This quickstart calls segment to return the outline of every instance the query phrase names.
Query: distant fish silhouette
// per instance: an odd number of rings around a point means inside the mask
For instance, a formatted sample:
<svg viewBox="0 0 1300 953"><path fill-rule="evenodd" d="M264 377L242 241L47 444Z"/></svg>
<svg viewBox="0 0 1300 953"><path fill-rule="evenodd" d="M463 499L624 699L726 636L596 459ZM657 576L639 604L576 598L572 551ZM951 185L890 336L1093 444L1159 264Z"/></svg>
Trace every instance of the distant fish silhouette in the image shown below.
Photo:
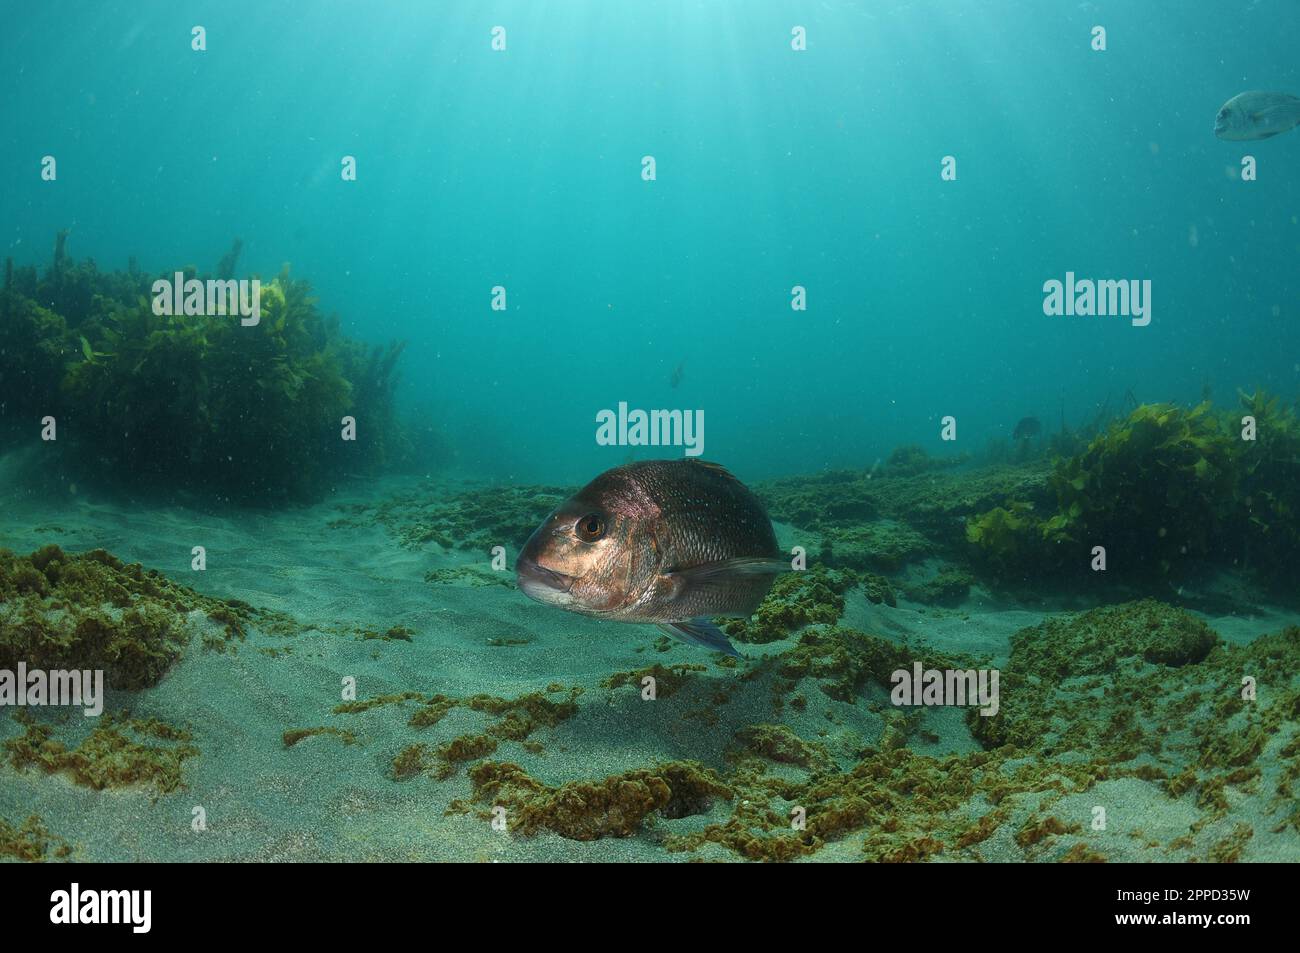
<svg viewBox="0 0 1300 953"><path fill-rule="evenodd" d="M670 386L675 389L680 383L684 375L684 361L677 366L677 367L672 374L670 380Z"/></svg>
<svg viewBox="0 0 1300 953"><path fill-rule="evenodd" d="M1217 138L1230 141L1244 141L1265 139L1287 131L1300 125L1300 97L1276 92L1251 91L1237 95L1223 105L1216 116L1214 131Z"/></svg>
<svg viewBox="0 0 1300 953"><path fill-rule="evenodd" d="M1042 425L1038 418L1034 417L1025 417L1020 420L1015 427L1012 436L1012 440L1026 440L1041 435L1042 429Z"/></svg>

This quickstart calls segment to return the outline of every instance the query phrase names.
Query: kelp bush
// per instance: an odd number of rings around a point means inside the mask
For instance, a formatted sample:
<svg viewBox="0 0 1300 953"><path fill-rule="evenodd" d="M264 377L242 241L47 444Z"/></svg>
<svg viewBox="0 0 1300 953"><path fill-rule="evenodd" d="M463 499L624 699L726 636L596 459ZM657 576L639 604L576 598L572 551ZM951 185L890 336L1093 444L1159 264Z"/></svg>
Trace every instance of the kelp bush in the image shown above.
<svg viewBox="0 0 1300 953"><path fill-rule="evenodd" d="M1295 578L1300 535L1300 423L1278 398L1260 392L1241 396L1238 411L1215 411L1207 400L1190 409L1167 403L1140 405L1092 439L1082 453L1057 459L1048 482L1054 505L1044 508L1013 498L968 520L966 533L975 562L996 575L1036 578L1089 566L1094 546L1105 546L1110 569L1121 565L1128 579L1175 579L1209 565L1245 565L1278 582ZM1253 420L1253 440L1246 437L1246 418Z"/></svg>
<svg viewBox="0 0 1300 953"><path fill-rule="evenodd" d="M212 489L243 503L314 497L342 474L368 472L402 461L408 450L394 413L394 396L401 343L376 348L341 335L337 318L326 318L318 311L308 283L291 277L287 267L261 289L259 323L244 326L237 315L155 315L151 297L152 278L131 265L126 272L101 273L92 261L70 264L61 232L51 267L42 275L7 264L0 306L0 414L8 434L34 434L41 418L52 415L77 458L155 482ZM184 279L232 276L240 249L238 241L211 276L200 276L192 265L181 270ZM341 439L343 416L356 418L356 441Z"/></svg>
<svg viewBox="0 0 1300 953"><path fill-rule="evenodd" d="M1250 416L1255 422L1256 440L1233 443L1233 458L1239 476L1238 493L1242 506L1232 533L1234 549L1240 551L1243 564L1259 569L1268 579L1284 584L1295 580L1300 552L1300 425L1294 410L1283 405L1280 399L1257 389L1254 394L1240 394L1241 417Z"/></svg>

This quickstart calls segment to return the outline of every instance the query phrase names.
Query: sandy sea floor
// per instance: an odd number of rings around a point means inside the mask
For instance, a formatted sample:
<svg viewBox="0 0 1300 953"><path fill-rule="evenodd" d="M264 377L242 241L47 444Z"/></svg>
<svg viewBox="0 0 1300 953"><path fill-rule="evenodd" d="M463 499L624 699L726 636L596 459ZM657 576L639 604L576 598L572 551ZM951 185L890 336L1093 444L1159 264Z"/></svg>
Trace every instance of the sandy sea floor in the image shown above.
<svg viewBox="0 0 1300 953"><path fill-rule="evenodd" d="M291 634L254 626L226 652L207 649L199 635L213 624L194 614L194 637L162 680L141 692L111 692L107 708L188 728L197 754L182 763L182 789L163 794L146 784L94 791L59 773L0 765L0 816L17 825L34 813L74 860L737 860L742 849L689 835L728 821L751 790L776 791L756 776L804 782L817 771L842 776L886 750L922 756L930 766L981 752L959 710L916 709L900 730L882 687L867 683L846 700L829 696L813 676L788 685L765 659L790 651L798 639L739 646L746 659L733 668L694 646L664 643L654 628L597 622L532 603L515 589L511 572L491 572L486 554L404 542L378 520L346 519L348 505L373 503L411 486L402 481L355 487L318 505L275 512L208 512L171 505L115 502L61 485L37 490L5 480L1 546L23 554L53 542L71 554L99 547L209 595L286 613L302 626ZM1125 774L1043 784L1051 769L992 797L985 788L947 803L925 792L924 818L899 834L899 859L968 860L1203 860L1230 843L1241 860L1300 860L1300 837L1275 792L1286 765L1275 753L1291 736L1279 734L1261 754L1259 775L1225 790L1226 810L1207 813L1197 789L1174 796L1159 778ZM752 786L733 798L692 796L632 824L631 835L577 840L546 827L501 832L490 823L491 796L475 798L469 770L488 762L515 762L545 786L598 780L671 762L695 762L724 779L745 770ZM957 607L870 604L859 586L847 592L841 625L896 643L1006 663L1012 634L1045 618L1044 610L998 604L979 586ZM573 696L577 710L531 724L523 731L495 730L512 709L454 703L435 724L413 727L410 719L431 697L516 699L531 693L560 702ZM1200 615L1225 641L1241 645L1300 620L1295 614L1257 604L1250 614ZM805 859L862 860L864 836L888 823L888 804L847 824ZM611 687L606 679L656 665L702 665L664 683L660 698L643 701L636 676ZM441 778L426 756L458 738L493 738L495 751L454 761ZM46 710L37 714L70 747L88 732L92 719ZM336 714L346 678L355 679L357 700L414 693L363 711ZM784 726L791 732L752 745L741 762L733 749L754 725ZM394 759L411 745L425 745L417 768L397 780ZM930 832L937 811L946 831L988 824L982 835L963 840ZM284 732L321 726L348 732L315 734L288 746ZM10 714L0 714L0 741L24 731ZM888 787L901 805L917 799L906 781ZM206 546L207 570L191 571L191 547ZM576 810L609 811L578 790ZM769 808L783 816L793 805L774 793ZM1106 808L1106 829L1092 829L1097 806ZM829 795L810 811L843 808ZM797 538L791 526L777 525L783 544ZM192 829L196 807L206 815L206 830ZM1009 777L1030 755L1001 766ZM774 706L774 693L803 701Z"/></svg>

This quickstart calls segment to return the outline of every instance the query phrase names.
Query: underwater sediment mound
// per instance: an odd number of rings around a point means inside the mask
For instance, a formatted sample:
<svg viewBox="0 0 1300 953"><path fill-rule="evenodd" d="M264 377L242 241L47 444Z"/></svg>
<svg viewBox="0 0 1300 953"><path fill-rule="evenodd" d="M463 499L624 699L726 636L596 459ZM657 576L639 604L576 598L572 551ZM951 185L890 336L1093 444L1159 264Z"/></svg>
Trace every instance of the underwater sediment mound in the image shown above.
<svg viewBox="0 0 1300 953"><path fill-rule="evenodd" d="M550 486L486 486L449 493L446 486L426 481L415 488L397 493L378 503L355 503L338 506L343 515L329 523L332 528L346 528L376 524L381 525L404 547L416 548L431 543L450 549L488 551L495 545L509 545L519 549L544 518L572 493L572 489Z"/></svg>

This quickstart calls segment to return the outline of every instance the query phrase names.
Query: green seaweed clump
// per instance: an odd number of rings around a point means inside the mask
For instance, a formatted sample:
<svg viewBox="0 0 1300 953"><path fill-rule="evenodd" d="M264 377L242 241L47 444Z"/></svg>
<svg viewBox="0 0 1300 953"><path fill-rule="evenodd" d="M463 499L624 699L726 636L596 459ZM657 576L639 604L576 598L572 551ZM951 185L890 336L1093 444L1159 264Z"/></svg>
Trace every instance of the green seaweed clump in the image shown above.
<svg viewBox="0 0 1300 953"><path fill-rule="evenodd" d="M1113 568L1122 566L1127 576L1164 578L1212 554L1231 521L1238 476L1231 439L1205 401L1190 410L1171 404L1144 404L1094 438L1083 453L1057 461L1048 483L1055 498L1054 512L1037 512L1033 503L1011 500L967 520L966 537L978 562L998 572L1042 576L1067 569L1086 570L1097 546L1105 547Z"/></svg>
<svg viewBox="0 0 1300 953"><path fill-rule="evenodd" d="M25 557L0 548L0 668L14 669L21 660L33 669L104 669L109 686L133 691L155 684L173 663L188 640L185 614L198 610L225 627L226 639L245 638L245 624L257 614L252 607L237 601L223 601L204 596L138 564L126 564L102 549L72 555L51 544Z"/></svg>
<svg viewBox="0 0 1300 953"><path fill-rule="evenodd" d="M973 548L974 561L999 575L1014 574L1030 569L1036 571L1049 564L1047 547L1044 541L1043 521L1036 516L1033 504L1020 501L1008 501L1006 506L998 506L969 520L966 529L966 538Z"/></svg>
<svg viewBox="0 0 1300 953"><path fill-rule="evenodd" d="M1082 560L1093 545L1105 545L1113 561L1122 560L1126 571L1166 574L1183 563L1208 556L1229 515L1236 483L1231 441L1206 402L1188 410L1169 404L1141 405L1093 441L1083 454L1059 463L1050 481L1057 497L1057 514L1043 524L1044 539L1066 543L1068 551Z"/></svg>
<svg viewBox="0 0 1300 953"><path fill-rule="evenodd" d="M96 473L122 474L160 486L203 487L240 502L260 503L319 496L346 474L373 471L408 459L411 451L393 410L401 343L374 348L341 335L338 319L321 316L306 282L290 278L287 268L260 286L260 320L246 325L237 311L241 292L231 277L237 250L223 260L217 276L200 276L191 265L179 270L185 283L201 283L207 299L199 314L157 313L153 278L137 271L102 273L92 263L70 263L61 232L53 264L41 278L31 268L15 273L0 294L0 387L21 397L0 403L0 426L34 436L31 420L53 414L76 460L93 462ZM356 419L355 439L342 440L343 417ZM162 277L175 282L175 269Z"/></svg>
<svg viewBox="0 0 1300 953"><path fill-rule="evenodd" d="M1234 441L1234 457L1240 473L1241 518L1233 523L1240 528L1240 537L1233 548L1241 553L1243 563L1258 570L1269 581L1294 586L1300 561L1300 424L1294 411L1282 405L1279 398L1258 390L1253 395L1240 394L1241 415L1229 424L1230 429L1240 425L1243 416L1253 417L1255 439Z"/></svg>

